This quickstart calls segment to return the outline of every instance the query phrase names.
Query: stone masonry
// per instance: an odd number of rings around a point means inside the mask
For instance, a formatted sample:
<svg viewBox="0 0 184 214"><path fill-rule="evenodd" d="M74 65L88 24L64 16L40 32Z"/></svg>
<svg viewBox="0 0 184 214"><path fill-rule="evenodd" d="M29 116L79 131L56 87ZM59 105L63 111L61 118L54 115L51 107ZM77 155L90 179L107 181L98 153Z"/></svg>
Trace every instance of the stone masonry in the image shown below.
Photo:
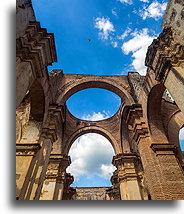
<svg viewBox="0 0 184 214"><path fill-rule="evenodd" d="M169 0L162 26L163 31L152 43L148 49L145 61L147 68L147 73L145 77L135 72L129 72L128 75L114 76L81 75L73 74L64 74L62 70L54 70L49 74L46 67L57 61L57 57L54 39L54 35L50 33L37 22L32 7L31 0L17 0L16 65L16 194L16 200L184 200L183 157L178 139L179 131L184 124L184 78L183 60L184 56L183 41L183 1L175 0ZM86 133L99 133L108 139L114 148L115 154L112 161L116 168L111 179L112 187L76 188L69 187L73 181L73 176L66 172L66 168L70 165L71 161L68 153L73 143L77 138ZM113 92L123 99L117 114L108 119L99 121L91 121L81 120L73 116L67 109L66 102L69 97L79 91L88 88L102 88ZM166 90L170 93L174 100L167 99Z"/></svg>

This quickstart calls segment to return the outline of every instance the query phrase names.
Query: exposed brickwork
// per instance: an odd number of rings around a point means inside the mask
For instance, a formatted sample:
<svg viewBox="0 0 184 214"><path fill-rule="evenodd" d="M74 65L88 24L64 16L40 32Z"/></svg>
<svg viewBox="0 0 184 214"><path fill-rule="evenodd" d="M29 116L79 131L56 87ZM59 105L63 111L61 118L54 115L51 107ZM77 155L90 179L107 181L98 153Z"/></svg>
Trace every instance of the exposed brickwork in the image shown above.
<svg viewBox="0 0 184 214"><path fill-rule="evenodd" d="M183 46L180 19L184 17L181 13L181 1L173 0L169 2L163 24L163 32L153 42L148 49L145 63L148 67L146 76L144 77L135 72L131 72L127 75L113 76L80 75L74 74L63 74L63 70L55 70L48 74L47 67L57 60L54 39L54 35L41 28L39 23L35 19L30 0L19 0L17 4L17 41L16 76L17 84L16 89L17 95L16 100L17 104L16 115L16 185L17 189L16 198L20 200L138 200L173 200L184 199L183 184L184 180L183 171L182 153L179 147L178 134L184 123L183 117L184 109L183 92L184 94ZM71 188L70 186L73 181L73 176L65 172L70 162L68 155L69 150L75 139L83 134L91 132L102 134L110 141L115 151L113 162L117 169L111 178L112 186L101 188ZM117 113L111 118L100 121L87 121L78 119L71 115L66 106L66 100L75 93L81 90L95 87L109 90L122 97L122 103ZM167 100L163 93L167 89L175 101Z"/></svg>

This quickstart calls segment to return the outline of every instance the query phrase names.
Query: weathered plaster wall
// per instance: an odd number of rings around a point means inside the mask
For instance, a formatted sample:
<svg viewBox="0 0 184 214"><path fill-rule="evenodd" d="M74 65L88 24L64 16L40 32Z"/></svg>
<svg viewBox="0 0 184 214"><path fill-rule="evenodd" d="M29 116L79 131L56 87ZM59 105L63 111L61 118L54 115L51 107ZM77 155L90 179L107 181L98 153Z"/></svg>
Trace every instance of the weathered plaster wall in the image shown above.
<svg viewBox="0 0 184 214"><path fill-rule="evenodd" d="M30 21L34 21L36 20L32 6L32 4L31 0L16 0L16 38L18 38L24 35L26 29Z"/></svg>
<svg viewBox="0 0 184 214"><path fill-rule="evenodd" d="M181 44L183 44L184 34L184 17L183 4L183 0L169 0L164 17L162 24L162 28L172 27L174 29L175 35L176 40Z"/></svg>

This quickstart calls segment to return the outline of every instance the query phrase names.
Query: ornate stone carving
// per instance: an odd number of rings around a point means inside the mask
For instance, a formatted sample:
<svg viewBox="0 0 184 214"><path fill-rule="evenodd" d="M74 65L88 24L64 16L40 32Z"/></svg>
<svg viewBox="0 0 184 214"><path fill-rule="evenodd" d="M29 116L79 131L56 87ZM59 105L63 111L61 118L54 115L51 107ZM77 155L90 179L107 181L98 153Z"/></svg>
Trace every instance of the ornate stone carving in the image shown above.
<svg viewBox="0 0 184 214"><path fill-rule="evenodd" d="M166 76L168 70L169 71L172 66L174 66L178 67L183 62L184 54L184 47L180 44L175 41L172 28L167 28L166 27L156 40L155 38L152 43L148 48L147 55L146 53L145 65L155 71L156 76L156 80L163 82Z"/></svg>
<svg viewBox="0 0 184 214"><path fill-rule="evenodd" d="M20 57L22 61L26 61L31 62L35 76L40 77L44 76L44 71L46 70L46 66L52 64L52 63L57 61L56 54L55 45L52 33L47 33L46 29L40 27L40 23L32 21L33 22L30 22L26 30L26 33L21 37L17 39L16 44L16 51L17 57Z"/></svg>

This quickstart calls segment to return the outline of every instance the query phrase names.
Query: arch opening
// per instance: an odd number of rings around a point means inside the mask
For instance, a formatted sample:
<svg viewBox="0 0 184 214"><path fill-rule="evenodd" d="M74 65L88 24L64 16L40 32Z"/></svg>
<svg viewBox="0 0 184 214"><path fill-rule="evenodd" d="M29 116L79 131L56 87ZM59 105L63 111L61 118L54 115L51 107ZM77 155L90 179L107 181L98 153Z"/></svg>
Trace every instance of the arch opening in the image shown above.
<svg viewBox="0 0 184 214"><path fill-rule="evenodd" d="M184 154L184 127L182 127L179 132L179 142L182 153Z"/></svg>
<svg viewBox="0 0 184 214"><path fill-rule="evenodd" d="M128 88L124 88L122 85L118 87L117 82L114 82L110 80L106 80L105 78L100 77L100 79L99 81L95 75L90 81L90 79L86 80L77 80L65 86L64 85L64 90L61 92L57 98L57 104L63 105L69 98L70 97L77 92L78 92L85 89L94 88L105 89L110 91L114 93L124 100L124 102L128 105L134 102L134 101L127 89Z"/></svg>
<svg viewBox="0 0 184 214"><path fill-rule="evenodd" d="M75 140L69 151L69 155L71 158L71 165L67 168L67 172L71 173L74 177L74 183L70 186L77 187L94 187L111 186L110 179L112 175L116 168L111 163L112 159L115 154L115 152L111 144L108 139L103 136L99 134L93 133L89 133L81 136Z"/></svg>
<svg viewBox="0 0 184 214"><path fill-rule="evenodd" d="M97 121L107 119L111 117L115 114L116 114L120 107L121 102L121 98L119 96L108 90L96 88L92 88L88 89L82 90L73 95L67 100L66 104L69 111L72 115L79 119L91 121Z"/></svg>

